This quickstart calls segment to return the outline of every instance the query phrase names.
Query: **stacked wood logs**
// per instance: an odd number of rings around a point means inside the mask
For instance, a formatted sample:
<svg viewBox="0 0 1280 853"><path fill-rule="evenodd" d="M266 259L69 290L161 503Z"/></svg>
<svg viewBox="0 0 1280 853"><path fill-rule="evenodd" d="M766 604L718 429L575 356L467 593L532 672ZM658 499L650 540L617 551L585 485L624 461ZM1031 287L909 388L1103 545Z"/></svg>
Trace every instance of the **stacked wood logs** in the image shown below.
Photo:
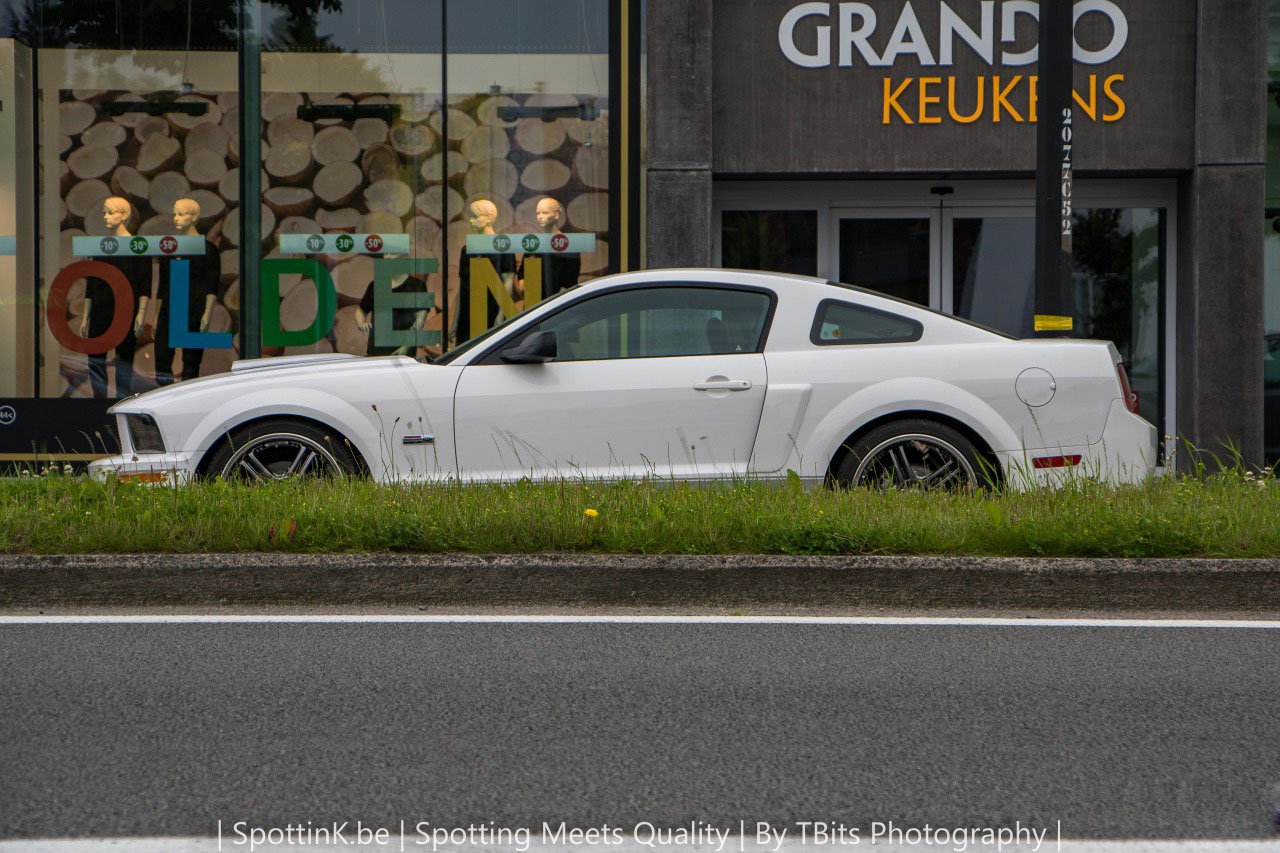
<svg viewBox="0 0 1280 853"><path fill-rule="evenodd" d="M451 313L457 307L457 257L467 235L467 204L478 199L492 200L499 208L499 230L513 232L535 230L534 206L549 195L565 207L565 231L596 233L598 250L582 257L583 278L600 274L607 265L609 145L606 111L589 120L573 115L578 106L595 100L594 96L481 94L449 98L446 139L440 97L361 92L329 93L269 92L262 98L261 173L262 257L280 257L279 236L292 233L409 233L412 257L442 259L444 226L448 222L450 269L427 279L440 307L443 287L449 286ZM202 205L198 227L220 251L221 285L211 332L237 331L239 310L240 200L239 106L237 94L200 92L183 95L177 100L200 105L194 112L109 114L110 102L150 100L145 92L65 90L60 93L58 137L62 266L72 263L71 236L105 234L101 204L108 195L124 196L135 209L131 229L145 236L172 233L172 202L190 196ZM354 307L373 278L372 258L333 255L320 257L334 279L339 306L335 336L340 350L364 353L364 335L355 328ZM282 321L286 329L306 328L312 322L315 300L298 275L281 281ZM389 107L383 116L299 118L299 107L347 104ZM225 371L239 350L206 352L201 373ZM151 345L140 347L135 366L143 375L154 376ZM441 329L440 311L432 311L428 328ZM329 339L301 351L329 351Z"/></svg>

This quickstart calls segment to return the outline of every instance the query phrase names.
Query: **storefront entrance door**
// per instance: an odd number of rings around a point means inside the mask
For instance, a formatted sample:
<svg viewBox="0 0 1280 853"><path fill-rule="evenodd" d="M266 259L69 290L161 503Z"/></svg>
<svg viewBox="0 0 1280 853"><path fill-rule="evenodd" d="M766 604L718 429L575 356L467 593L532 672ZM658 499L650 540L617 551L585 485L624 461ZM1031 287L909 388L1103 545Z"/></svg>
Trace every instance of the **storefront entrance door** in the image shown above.
<svg viewBox="0 0 1280 853"><path fill-rule="evenodd" d="M924 207L909 208L871 208L835 211L834 269L838 280L977 321L1015 336L1031 336L1034 307L1034 212L1028 207Z"/></svg>
<svg viewBox="0 0 1280 853"><path fill-rule="evenodd" d="M926 306L937 307L940 290L940 254L936 249L939 211L916 208L872 208L837 212L834 268L838 280Z"/></svg>
<svg viewBox="0 0 1280 853"><path fill-rule="evenodd" d="M1031 335L1036 267L1036 219L1030 206L963 206L869 207L832 211L832 265L838 280L969 319L1022 338Z"/></svg>

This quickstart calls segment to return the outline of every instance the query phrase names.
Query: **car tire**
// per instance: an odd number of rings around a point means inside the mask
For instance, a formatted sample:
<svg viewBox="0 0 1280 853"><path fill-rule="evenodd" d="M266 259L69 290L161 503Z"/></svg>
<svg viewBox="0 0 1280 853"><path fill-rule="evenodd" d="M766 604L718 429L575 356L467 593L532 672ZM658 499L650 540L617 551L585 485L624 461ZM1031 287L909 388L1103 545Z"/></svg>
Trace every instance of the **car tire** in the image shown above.
<svg viewBox="0 0 1280 853"><path fill-rule="evenodd" d="M981 456L972 442L954 428L927 419L905 419L884 424L871 430L846 447L848 451L833 473L836 484L844 488L866 487L884 490L914 488L966 493L973 492L991 480L991 463Z"/></svg>
<svg viewBox="0 0 1280 853"><path fill-rule="evenodd" d="M206 477L255 482L311 477L341 478L355 474L360 470L355 452L344 438L314 423L288 419L266 419L232 430L219 444L205 467Z"/></svg>

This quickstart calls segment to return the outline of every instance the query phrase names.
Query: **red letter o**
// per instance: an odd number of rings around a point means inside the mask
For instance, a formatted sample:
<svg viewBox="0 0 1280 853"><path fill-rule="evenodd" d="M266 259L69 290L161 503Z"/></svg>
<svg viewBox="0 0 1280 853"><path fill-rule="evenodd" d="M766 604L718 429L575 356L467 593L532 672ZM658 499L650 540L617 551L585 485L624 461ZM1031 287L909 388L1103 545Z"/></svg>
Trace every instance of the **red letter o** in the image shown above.
<svg viewBox="0 0 1280 853"><path fill-rule="evenodd" d="M86 354L99 354L107 352L123 341L127 335L132 317L132 291L122 272L115 267L101 261L84 260L75 262L62 269L54 279L49 291L47 305L47 320L50 332L62 347L71 351ZM110 285L114 300L114 312L111 324L103 334L89 339L83 338L71 330L66 318L67 299L72 285L81 278L97 278Z"/></svg>

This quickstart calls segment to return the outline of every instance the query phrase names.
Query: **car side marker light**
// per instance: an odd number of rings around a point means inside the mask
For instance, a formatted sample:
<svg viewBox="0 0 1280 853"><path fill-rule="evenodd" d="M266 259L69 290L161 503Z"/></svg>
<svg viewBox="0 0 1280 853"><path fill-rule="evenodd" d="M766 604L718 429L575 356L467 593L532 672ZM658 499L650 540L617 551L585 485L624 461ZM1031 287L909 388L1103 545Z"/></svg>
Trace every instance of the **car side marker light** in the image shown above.
<svg viewBox="0 0 1280 853"><path fill-rule="evenodd" d="M1041 457L1033 458L1032 462L1034 469L1056 468L1076 466L1081 462L1082 455L1078 454L1072 455L1065 455Z"/></svg>

